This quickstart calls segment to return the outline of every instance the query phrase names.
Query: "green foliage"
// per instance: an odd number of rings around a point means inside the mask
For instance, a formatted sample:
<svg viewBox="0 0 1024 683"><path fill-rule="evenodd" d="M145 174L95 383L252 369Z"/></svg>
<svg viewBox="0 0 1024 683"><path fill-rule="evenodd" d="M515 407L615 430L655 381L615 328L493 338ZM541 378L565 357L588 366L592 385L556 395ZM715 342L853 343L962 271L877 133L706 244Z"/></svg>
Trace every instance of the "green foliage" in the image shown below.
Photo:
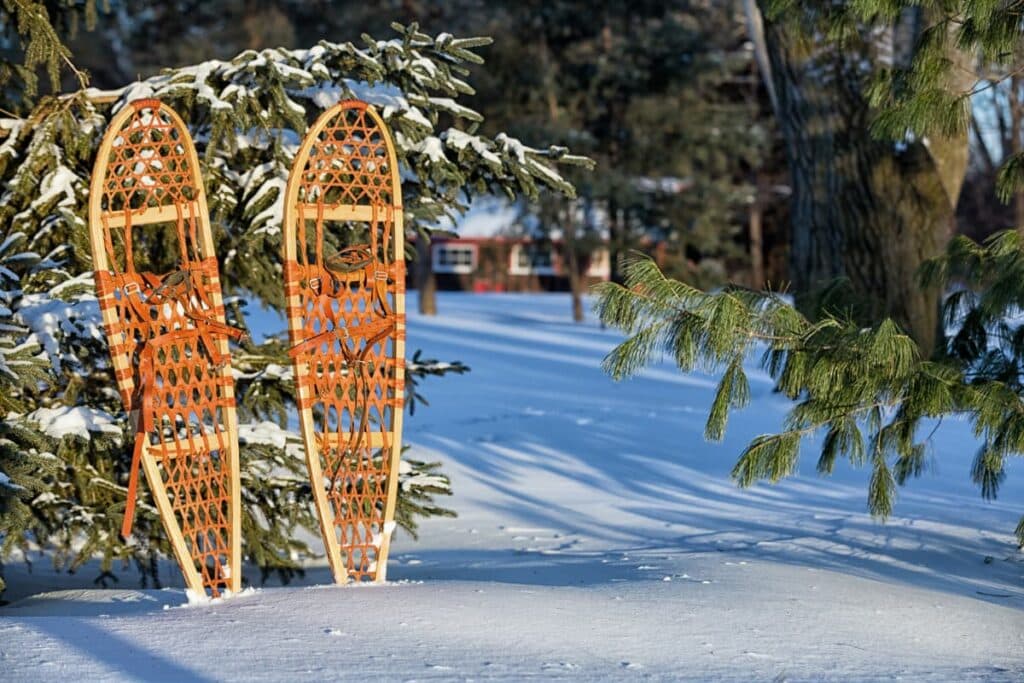
<svg viewBox="0 0 1024 683"><path fill-rule="evenodd" d="M6 556L17 548L23 550L27 549L27 536L36 533L45 528L45 524L36 517L32 501L49 490L47 479L56 473L58 461L44 452L42 438L34 430L21 427L6 420L0 423L0 556ZM0 575L0 593L6 586Z"/></svg>
<svg viewBox="0 0 1024 683"><path fill-rule="evenodd" d="M418 519L438 516L455 517L455 512L437 505L432 498L436 495L446 495L450 493L450 481L447 476L440 472L441 463L435 462L430 463L408 458L403 455L400 465L400 497L402 504L396 510L395 522L413 537L417 539Z"/></svg>
<svg viewBox="0 0 1024 683"><path fill-rule="evenodd" d="M995 497L1005 476L1005 459L1024 453L1024 385L1021 378L1024 330L1017 320L1024 298L1023 245L1018 233L1005 233L980 246L964 238L953 239L945 255L922 266L922 287L952 290L944 305L944 326L950 335L932 357L922 357L913 341L888 318L869 326L856 324L833 306L806 318L777 295L730 288L714 293L702 292L664 276L653 263L639 259L627 264L625 284L600 287L598 309L604 322L622 328L629 336L605 359L605 368L616 378L628 376L664 354L685 372L698 368L723 374L704 431L708 438L721 439L730 410L746 402L743 363L755 352L781 392L794 402L780 433L757 436L740 456L732 474L740 485L777 480L794 472L803 438L815 433L824 434L817 471L831 473L839 457L872 469L867 491L867 508L882 519L892 513L897 487L925 471L928 435L924 428L948 415L961 415L971 422L981 445L970 474L985 498ZM792 50L810 55L826 50L853 57L847 65L860 78L871 78L862 110L849 113L865 119L877 137L896 142L895 153L909 148L908 143L964 134L969 121L969 100L974 94L1022 71L1015 61L1024 43L1017 3L876 0L834 4L773 0L763 3L769 16L793 42ZM1007 157L999 175L1000 194L1006 199L1024 188L1021 158ZM998 67L997 75L974 88L960 88L975 55L984 67ZM945 183L950 197L955 197L959 179ZM833 288L839 302L845 287L839 282ZM1024 545L1024 519L1015 532Z"/></svg>
<svg viewBox="0 0 1024 683"><path fill-rule="evenodd" d="M0 106L16 108L32 101L38 93L38 72L40 68L46 73L52 92L61 92L61 73L66 67L74 73L83 88L88 78L72 64L70 51L59 34L59 27L65 27L72 37L77 31L81 18L84 17L87 28L91 29L96 24L98 8L109 12L108 3L89 0L59 0L55 2L45 2L38 0L0 0L0 37L9 44L21 45L23 58L19 63L0 59Z"/></svg>
<svg viewBox="0 0 1024 683"><path fill-rule="evenodd" d="M582 11L579 1L559 0L543 2L495 3L482 27L485 32L512 37L499 42L490 53L488 73L481 77L478 100L486 103L492 125L506 126L518 134L571 141L575 148L598 161L593 173L570 173L580 190L583 206L555 200L546 212L528 207L540 219L534 222L539 232L557 231L567 247L588 259L595 242L610 242L613 253L664 242L663 260L679 278L701 285L721 284L727 272L743 269L748 211L755 194L754 174L768 155L774 131L759 92L744 22L735 2L657 2L607 3L598 11ZM523 71L523 63L538 64L535 70Z"/></svg>
<svg viewBox="0 0 1024 683"><path fill-rule="evenodd" d="M911 16L924 26L905 58L890 57L888 67L877 71L870 89L870 104L879 110L873 124L873 132L886 139L900 139L908 135L919 136L935 135L950 137L964 132L970 120L970 98L981 89L993 87L989 81L964 89L950 88L960 66L950 59L951 48L976 55L976 62L984 67L1010 64L996 81L1006 79L1020 65L1012 64L1022 45L1019 6L1015 3L991 1L903 0L862 0L846 3L808 3L797 0L767 0L768 15L775 19L803 25L795 28L826 26L829 37L843 47L866 39L876 41L884 31L891 31L900 19Z"/></svg>
<svg viewBox="0 0 1024 683"><path fill-rule="evenodd" d="M598 313L604 323L620 328L628 337L605 358L604 369L619 380L664 356L671 358L682 371L723 372L704 430L707 439L722 439L730 411L744 406L750 398L743 362L760 352L762 365L793 404L780 433L758 436L741 454L731 474L742 487L764 480L775 482L795 472L801 441L812 434L824 433L817 471L831 474L838 458L873 468L867 491L867 508L882 519L892 514L897 487L925 471L927 439L933 421L954 413L968 418L982 444L971 474L986 498L996 497L1007 457L1024 454L1024 326L1008 323L1008 313L1024 305L1024 244L1016 233L1008 233L981 247L963 238L954 241L947 256L930 265L929 276L947 282L959 279L963 294L950 297L946 310L947 324L958 331L949 339L950 352L936 359L921 358L915 343L887 319L869 329L830 315L811 322L779 295L732 288L709 294L664 276L653 262L640 257L625 264L626 283L599 285Z"/></svg>
<svg viewBox="0 0 1024 683"><path fill-rule="evenodd" d="M70 59L70 52L58 36L51 22L45 3L32 0L3 0L1 18L4 26L12 26L24 45L24 62L19 64L4 63L0 72L0 88L13 78L18 78L23 82L26 96L31 97L37 93L38 81L35 71L38 66L44 66L54 91L60 91L60 72L62 63Z"/></svg>

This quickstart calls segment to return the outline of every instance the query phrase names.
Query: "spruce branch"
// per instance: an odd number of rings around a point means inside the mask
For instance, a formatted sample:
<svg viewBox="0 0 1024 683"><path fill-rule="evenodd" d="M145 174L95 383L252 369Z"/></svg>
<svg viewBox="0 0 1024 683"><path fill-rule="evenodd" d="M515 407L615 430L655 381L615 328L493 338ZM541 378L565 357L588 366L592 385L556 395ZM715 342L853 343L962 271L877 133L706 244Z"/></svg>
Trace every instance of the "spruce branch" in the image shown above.
<svg viewBox="0 0 1024 683"><path fill-rule="evenodd" d="M441 216L459 214L477 191L532 197L543 189L571 195L575 190L559 168L591 162L556 145L531 146L506 134L480 135L475 128L481 115L458 100L473 93L464 68L480 61L472 52L490 41L430 35L404 27L398 40L366 40L366 47L323 41L310 49L246 51L234 58L174 69L114 91L84 89L39 101L23 116L0 120L0 282L0 408L16 411L6 422L26 426L6 445L0 436L0 469L13 486L0 486L0 523L5 540L30 538L49 548L60 566L76 566L93 555L101 556L103 577L113 576L115 565L140 567L144 581L157 582L155 559L170 553L154 511L142 499L134 545L123 544L116 531L123 511L131 431L120 406L92 285L86 217L88 182L102 132L112 114L138 98L161 97L187 120L201 156L229 317L240 324L246 299L282 308L279 263L283 190L299 140L319 113L343 98L360 98L376 105L394 131L402 168L404 202L411 230L429 233ZM297 571L308 550L291 542L292 530L311 524L308 492L288 468L301 461L287 450L296 441L284 432L295 392L283 341L272 339L262 344L246 342L234 352L239 415L249 437L242 449L245 468L262 474L246 481L245 553L265 575L277 572L285 579ZM437 501L452 490L436 464L414 460L400 475L397 521L412 534L421 515L454 515ZM42 408L94 411L120 430L120 441L99 438L33 441L30 416ZM424 378L468 371L458 362L440 363L415 353L408 365L410 412L426 402L419 384ZM147 232L136 241L138 262L158 273L173 267L165 236ZM43 480L48 490L32 489L36 475L55 461L65 475ZM24 502L29 490L41 490L45 497L29 506ZM279 507L295 500L299 511ZM14 550L0 546L0 560Z"/></svg>

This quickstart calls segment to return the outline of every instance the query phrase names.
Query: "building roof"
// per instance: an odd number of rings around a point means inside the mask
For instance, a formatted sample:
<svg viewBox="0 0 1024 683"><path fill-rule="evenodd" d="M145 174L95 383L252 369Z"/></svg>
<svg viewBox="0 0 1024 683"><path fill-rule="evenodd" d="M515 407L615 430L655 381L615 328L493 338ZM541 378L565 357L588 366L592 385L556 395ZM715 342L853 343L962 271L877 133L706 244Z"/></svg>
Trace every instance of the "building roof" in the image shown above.
<svg viewBox="0 0 1024 683"><path fill-rule="evenodd" d="M474 197L465 215L457 218L455 222L445 219L440 222L438 227L455 233L460 238L492 238L512 235L521 232L519 221L520 211L517 205L504 198L485 196Z"/></svg>

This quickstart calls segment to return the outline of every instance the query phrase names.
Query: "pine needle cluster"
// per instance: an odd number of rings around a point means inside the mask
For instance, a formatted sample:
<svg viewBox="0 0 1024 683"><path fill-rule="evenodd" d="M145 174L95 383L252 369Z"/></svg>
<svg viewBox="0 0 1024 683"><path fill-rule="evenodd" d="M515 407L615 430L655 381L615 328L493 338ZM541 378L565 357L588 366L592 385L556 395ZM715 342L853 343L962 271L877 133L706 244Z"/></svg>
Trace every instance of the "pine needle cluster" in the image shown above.
<svg viewBox="0 0 1024 683"><path fill-rule="evenodd" d="M75 68L71 60L72 55L58 33L56 23L67 21L69 34L74 35L83 19L87 30L94 27L100 10L109 11L108 2L97 3L92 0L60 0L56 2L43 2L39 0L0 0L0 36L7 45L20 45L23 53L22 61L0 60L0 102L7 103L12 100L27 106L37 96L39 88L39 71L43 70L48 78L51 90L56 93L61 91L61 72L68 67L84 87L87 77ZM17 97L6 97L6 92L17 93Z"/></svg>
<svg viewBox="0 0 1024 683"><path fill-rule="evenodd" d="M1016 290L1010 308L1006 292L991 287L950 297L946 308L953 332L949 353L930 359L922 358L915 343L890 320L865 328L833 315L810 321L780 295L735 288L706 293L664 276L651 260L636 257L625 264L626 283L599 285L598 312L603 322L620 328L629 336L605 358L604 367L616 379L628 377L655 360L668 356L684 373L696 370L721 374L705 427L705 438L717 441L723 438L730 413L747 405L751 396L745 363L759 353L761 365L776 382L778 390L794 403L780 432L757 437L743 450L731 474L742 487L764 480L775 482L794 473L804 438L817 434L824 436L816 467L820 473L831 474L839 457L872 470L866 502L871 513L883 519L892 513L897 487L926 471L929 440L939 419L960 414L970 421L981 444L971 475L987 499L996 497L1007 457L1024 454L1024 408L1019 361L1024 355L1024 327L1007 328L1006 313L1024 297L1024 278L1002 283ZM1024 258L1021 242L1011 233L986 246L967 250L965 240L958 240L948 256L931 265L932 274L962 272L964 250L970 251L975 274L980 275L1013 250L1016 261ZM1024 545L1024 518L1016 531Z"/></svg>

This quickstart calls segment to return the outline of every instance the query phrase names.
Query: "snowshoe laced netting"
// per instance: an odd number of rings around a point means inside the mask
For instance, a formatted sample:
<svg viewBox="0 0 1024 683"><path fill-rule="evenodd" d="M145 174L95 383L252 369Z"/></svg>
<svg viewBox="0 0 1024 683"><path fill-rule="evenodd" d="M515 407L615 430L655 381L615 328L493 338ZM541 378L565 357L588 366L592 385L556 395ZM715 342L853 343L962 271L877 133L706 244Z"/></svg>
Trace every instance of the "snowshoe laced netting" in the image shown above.
<svg viewBox="0 0 1024 683"><path fill-rule="evenodd" d="M293 359L308 372L295 374L299 409L312 409L315 437L333 517L324 527L338 539L350 580L375 579L382 535L388 533L384 519L388 479L393 451L402 445L393 441L394 412L402 409L403 380L396 376L396 342L404 333L404 313L396 310L396 295L404 290L404 255L394 254L395 200L392 189L392 174L384 135L360 102L346 102L316 135L305 165L292 171L300 174L296 212L297 260L285 263ZM365 220L337 223L337 207L356 207Z"/></svg>
<svg viewBox="0 0 1024 683"><path fill-rule="evenodd" d="M148 456L157 459L166 490L153 495L167 495L203 585L215 596L229 586L231 546L230 528L231 475L230 434L226 412L234 407L232 381L224 339L242 337L241 331L226 325L216 258L202 258L198 231L208 229L198 198L199 168L192 168L191 139L155 101L133 102L134 112L115 134L102 182L101 215L104 245L111 269L95 272L97 291L101 305L116 310L116 320L107 331L119 389L126 409L137 414L137 431L122 534L131 534L139 472L144 446L148 443ZM178 252L178 268L163 275L137 270L135 249L157 234L152 225L160 221L173 226Z"/></svg>

